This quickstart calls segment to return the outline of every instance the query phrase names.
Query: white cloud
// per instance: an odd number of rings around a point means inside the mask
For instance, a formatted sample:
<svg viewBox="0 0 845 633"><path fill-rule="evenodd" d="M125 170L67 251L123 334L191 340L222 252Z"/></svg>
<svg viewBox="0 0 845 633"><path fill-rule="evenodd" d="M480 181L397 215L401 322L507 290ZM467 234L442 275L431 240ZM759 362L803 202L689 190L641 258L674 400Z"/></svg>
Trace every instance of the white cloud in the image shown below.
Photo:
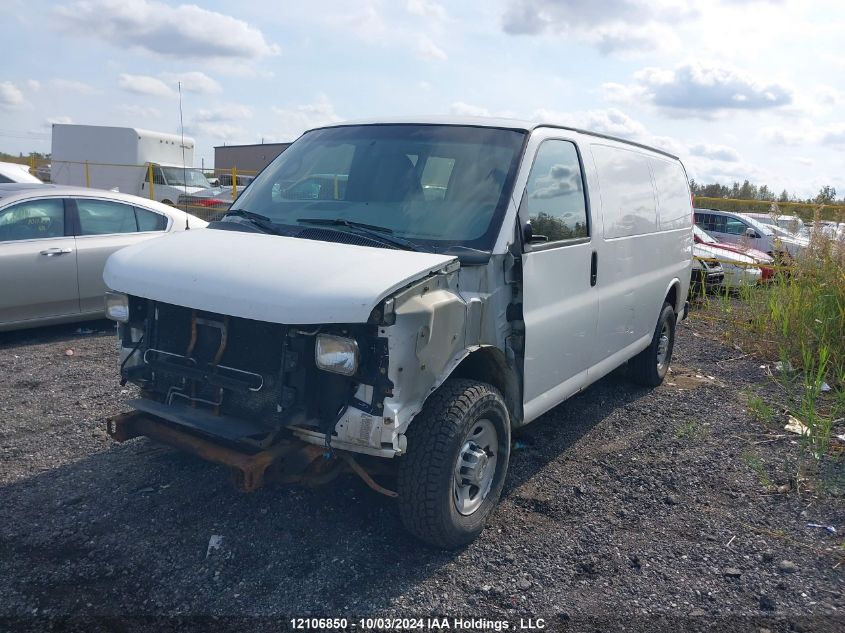
<svg viewBox="0 0 845 633"><path fill-rule="evenodd" d="M538 123L545 123L580 129L648 144L676 153L682 148L675 140L667 137L658 137L651 134L642 123L634 119L624 112L615 108L580 111L557 111L545 108L538 108L531 115L519 117ZM493 111L488 108L463 102L453 102L448 111L455 116L469 116L514 118L514 113L510 111Z"/></svg>
<svg viewBox="0 0 845 633"><path fill-rule="evenodd" d="M795 157L794 160L799 163L806 166L811 166L816 162L812 159L806 157L802 157L798 156L800 157Z"/></svg>
<svg viewBox="0 0 845 633"><path fill-rule="evenodd" d="M829 86L819 86L816 92L816 97L819 103L824 107L828 108L840 105L845 104L845 94L839 90Z"/></svg>
<svg viewBox="0 0 845 633"><path fill-rule="evenodd" d="M216 122L231 121L247 119L252 117L252 109L248 106L237 104L230 104L208 109L199 109L193 117L194 121L211 122Z"/></svg>
<svg viewBox="0 0 845 633"><path fill-rule="evenodd" d="M45 122L45 126L49 127L55 124L70 124L74 121L68 116L56 116L54 117L48 117Z"/></svg>
<svg viewBox="0 0 845 633"><path fill-rule="evenodd" d="M166 84L161 80L154 77L143 75L133 75L121 73L118 79L118 86L122 89L136 94L164 98L170 98L174 97L176 93Z"/></svg>
<svg viewBox="0 0 845 633"><path fill-rule="evenodd" d="M41 87L41 82L37 80L33 79L29 79L25 82L30 91L39 91Z"/></svg>
<svg viewBox="0 0 845 633"><path fill-rule="evenodd" d="M682 0L655 0L645 3L634 0L606 0L602 2L584 2L580 0L509 0L502 20L502 27L505 32L512 35L537 35L549 33L578 38L596 46L605 54L620 51L647 50L668 45L677 45L677 40L674 31L678 23L690 20L699 14L689 3Z"/></svg>
<svg viewBox="0 0 845 633"><path fill-rule="evenodd" d="M446 61L448 58L447 54L432 41L427 37L423 35L418 37L416 46L417 58L428 61Z"/></svg>
<svg viewBox="0 0 845 633"><path fill-rule="evenodd" d="M134 118L150 119L151 118L159 118L161 114L160 110L152 107L146 107L135 104L123 104L117 108L124 114L129 117Z"/></svg>
<svg viewBox="0 0 845 633"><path fill-rule="evenodd" d="M9 109L14 109L22 106L25 102L23 94L19 88L14 83L7 81L0 82L0 108Z"/></svg>
<svg viewBox="0 0 845 633"><path fill-rule="evenodd" d="M243 142L249 136L249 132L242 127L238 122L251 118L253 113L250 107L240 104L228 104L212 108L200 109L193 114L185 125L186 132L192 135L209 137L219 141L234 142Z"/></svg>
<svg viewBox="0 0 845 633"><path fill-rule="evenodd" d="M451 104L449 111L452 115L459 116L466 116L489 117L494 115L486 108L462 102L455 102Z"/></svg>
<svg viewBox="0 0 845 633"><path fill-rule="evenodd" d="M553 123L569 127L573 127L608 135L647 143L651 137L642 123L632 118L622 111L614 108L605 109L569 112L561 112L545 109L538 109L531 118L539 122Z"/></svg>
<svg viewBox="0 0 845 633"><path fill-rule="evenodd" d="M822 143L828 145L845 146L845 124L836 124L822 129L821 140Z"/></svg>
<svg viewBox="0 0 845 633"><path fill-rule="evenodd" d="M319 95L315 102L311 104L300 105L290 109L274 107L272 109L277 121L274 126L276 130L271 136L284 142L291 142L308 129L343 120L335 111L334 106L326 95Z"/></svg>
<svg viewBox="0 0 845 633"><path fill-rule="evenodd" d="M690 147L689 151L691 155L707 158L714 160L726 162L738 162L740 159L740 155L734 148L723 145L716 145L704 143L700 143Z"/></svg>
<svg viewBox="0 0 845 633"><path fill-rule="evenodd" d="M222 86L215 80L204 73L199 71L190 71L192 72L176 73L165 72L161 74L161 78L167 83L175 87L181 81L182 90L199 94L214 94L222 92Z"/></svg>
<svg viewBox="0 0 845 633"><path fill-rule="evenodd" d="M346 12L331 12L325 19L328 24L345 33L350 33L362 39L369 41L380 41L387 36L392 34L382 16L372 0L359 0L359 2L344 4L348 8Z"/></svg>
<svg viewBox="0 0 845 633"><path fill-rule="evenodd" d="M476 117L487 117L510 118L514 118L513 112L507 110L493 111L485 107L475 105L463 102L453 102L449 108L449 113L455 116Z"/></svg>
<svg viewBox="0 0 845 633"><path fill-rule="evenodd" d="M654 67L645 68L635 73L633 84L606 83L602 86L606 98L611 101L630 103L649 103L664 109L677 116L712 116L717 113L732 110L759 110L777 108L789 105L793 100L792 90L781 84L762 81L730 66L694 61L688 61L669 69Z"/></svg>
<svg viewBox="0 0 845 633"><path fill-rule="evenodd" d="M89 95L94 94L98 91L94 87L82 81L63 79L51 79L49 82L50 87L58 91L67 92L73 92L84 95Z"/></svg>
<svg viewBox="0 0 845 633"><path fill-rule="evenodd" d="M158 54L178 58L226 58L255 59L277 54L279 50L277 45L268 43L261 31L240 19L191 4L174 6L153 0L78 0L65 6L58 7L54 12L67 30L87 38L95 36L119 47L135 47Z"/></svg>
<svg viewBox="0 0 845 633"><path fill-rule="evenodd" d="M218 140L229 142L233 141L238 142L242 142L250 135L243 127L229 123L198 121L186 126L186 133L196 136L203 136Z"/></svg>
<svg viewBox="0 0 845 633"><path fill-rule="evenodd" d="M444 7L440 4L431 0L406 0L406 9L410 14L421 17L429 18L442 21L447 19L447 13Z"/></svg>

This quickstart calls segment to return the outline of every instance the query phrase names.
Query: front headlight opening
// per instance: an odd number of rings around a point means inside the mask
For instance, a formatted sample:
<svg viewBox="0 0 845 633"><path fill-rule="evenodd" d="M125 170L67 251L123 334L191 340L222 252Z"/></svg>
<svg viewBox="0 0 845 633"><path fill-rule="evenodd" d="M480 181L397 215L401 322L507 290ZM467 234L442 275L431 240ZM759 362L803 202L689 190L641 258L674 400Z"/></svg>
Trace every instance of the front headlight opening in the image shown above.
<svg viewBox="0 0 845 633"><path fill-rule="evenodd" d="M317 336L315 347L315 359L317 367L323 370L347 376L352 376L357 372L360 354L357 341L349 338L325 334L321 334Z"/></svg>
<svg viewBox="0 0 845 633"><path fill-rule="evenodd" d="M106 317L117 322L126 323L129 321L129 298L127 294L112 292L106 292L105 297L105 311Z"/></svg>

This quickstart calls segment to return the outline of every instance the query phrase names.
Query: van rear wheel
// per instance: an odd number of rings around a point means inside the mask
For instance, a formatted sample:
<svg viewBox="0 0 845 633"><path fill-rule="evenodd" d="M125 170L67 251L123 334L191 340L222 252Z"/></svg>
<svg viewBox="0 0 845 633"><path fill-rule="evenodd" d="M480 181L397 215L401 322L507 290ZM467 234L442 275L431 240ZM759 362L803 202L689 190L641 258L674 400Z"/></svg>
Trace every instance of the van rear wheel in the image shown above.
<svg viewBox="0 0 845 633"><path fill-rule="evenodd" d="M491 385L473 380L455 379L446 382L427 402L423 410L412 422L407 433L408 451L401 459L398 472L399 510L405 528L421 540L440 548L453 549L468 544L479 535L500 496L507 470L510 448L510 427L508 410L500 393Z"/></svg>
<svg viewBox="0 0 845 633"><path fill-rule="evenodd" d="M667 373L670 364L675 340L676 314L671 304L667 302L663 306L651 342L647 348L629 361L629 370L630 376L634 381L646 386L655 387L662 383Z"/></svg>

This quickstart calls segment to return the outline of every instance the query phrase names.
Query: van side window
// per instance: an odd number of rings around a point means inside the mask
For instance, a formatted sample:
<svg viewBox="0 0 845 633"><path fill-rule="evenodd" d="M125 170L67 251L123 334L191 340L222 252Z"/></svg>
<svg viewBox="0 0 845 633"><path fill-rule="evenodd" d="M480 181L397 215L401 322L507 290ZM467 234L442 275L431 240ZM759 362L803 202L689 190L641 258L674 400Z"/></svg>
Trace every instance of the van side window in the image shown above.
<svg viewBox="0 0 845 633"><path fill-rule="evenodd" d="M521 211L529 217L535 235L545 235L550 242L589 236L589 231L581 166L575 146L572 142L559 140L547 140L540 145L530 173L523 198Z"/></svg>

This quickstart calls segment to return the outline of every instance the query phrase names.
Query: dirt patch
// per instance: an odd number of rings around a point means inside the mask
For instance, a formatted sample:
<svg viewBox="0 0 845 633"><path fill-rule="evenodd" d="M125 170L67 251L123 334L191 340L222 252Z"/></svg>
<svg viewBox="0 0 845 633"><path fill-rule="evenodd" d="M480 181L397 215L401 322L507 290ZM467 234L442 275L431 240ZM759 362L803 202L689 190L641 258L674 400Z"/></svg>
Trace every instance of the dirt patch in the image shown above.
<svg viewBox="0 0 845 633"><path fill-rule="evenodd" d="M670 368L670 372L662 386L666 388L674 388L678 390L684 390L695 389L702 386L707 385L716 387L725 388L725 384L712 375L707 375L701 371L682 366L682 365L673 364Z"/></svg>

